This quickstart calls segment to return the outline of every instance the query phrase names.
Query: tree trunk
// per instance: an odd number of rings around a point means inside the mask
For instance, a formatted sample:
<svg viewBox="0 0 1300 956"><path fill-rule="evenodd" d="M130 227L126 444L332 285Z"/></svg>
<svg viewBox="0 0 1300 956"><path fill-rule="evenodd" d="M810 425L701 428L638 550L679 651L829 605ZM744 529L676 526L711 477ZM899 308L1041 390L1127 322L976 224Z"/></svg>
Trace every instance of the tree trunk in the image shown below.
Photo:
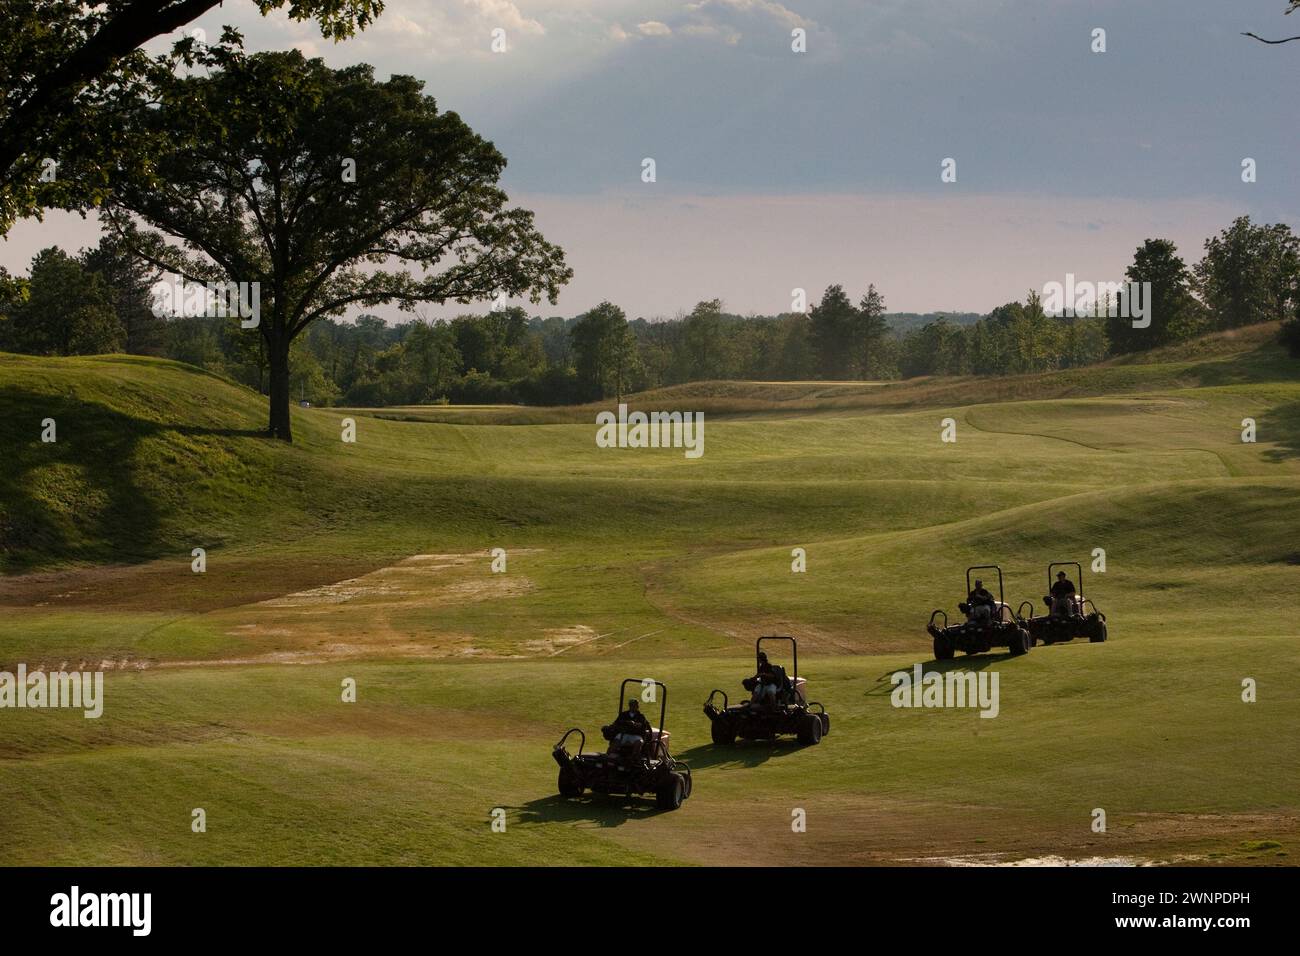
<svg viewBox="0 0 1300 956"><path fill-rule="evenodd" d="M289 343L276 341L269 345L269 426L268 430L270 437L288 442L292 442L290 414Z"/></svg>

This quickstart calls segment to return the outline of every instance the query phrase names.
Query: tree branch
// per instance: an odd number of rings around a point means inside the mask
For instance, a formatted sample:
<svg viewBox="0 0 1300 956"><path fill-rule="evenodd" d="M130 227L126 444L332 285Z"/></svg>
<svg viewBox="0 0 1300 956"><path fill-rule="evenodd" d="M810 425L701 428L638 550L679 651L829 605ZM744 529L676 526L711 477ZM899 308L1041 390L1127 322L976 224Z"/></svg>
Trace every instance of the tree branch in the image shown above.
<svg viewBox="0 0 1300 956"><path fill-rule="evenodd" d="M1296 40L1300 40L1300 36L1295 36L1277 40L1268 40L1250 32L1244 32L1241 35L1255 39L1262 43L1271 44L1282 44Z"/></svg>

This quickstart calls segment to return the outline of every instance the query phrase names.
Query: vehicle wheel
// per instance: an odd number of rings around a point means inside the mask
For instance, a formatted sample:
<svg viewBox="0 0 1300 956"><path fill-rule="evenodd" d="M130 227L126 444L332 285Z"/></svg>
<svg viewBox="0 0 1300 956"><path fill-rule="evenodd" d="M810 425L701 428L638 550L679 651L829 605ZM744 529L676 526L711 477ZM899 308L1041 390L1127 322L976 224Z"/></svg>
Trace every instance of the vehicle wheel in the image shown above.
<svg viewBox="0 0 1300 956"><path fill-rule="evenodd" d="M711 734L713 743L719 745L730 745L735 743L737 731L734 721L726 718L720 718L712 721Z"/></svg>
<svg viewBox="0 0 1300 956"><path fill-rule="evenodd" d="M818 714L807 714L801 719L798 734L799 743L807 745L814 745L820 742L822 735L822 722Z"/></svg>
<svg viewBox="0 0 1300 956"><path fill-rule="evenodd" d="M578 797L583 793L583 787L577 774L570 767L561 767L559 771L558 784L558 790L560 795L567 798Z"/></svg>
<svg viewBox="0 0 1300 956"><path fill-rule="evenodd" d="M1019 656L1025 654L1030 648L1028 632L1019 627L1013 634L1009 644L1009 649L1012 656Z"/></svg>
<svg viewBox="0 0 1300 956"><path fill-rule="evenodd" d="M830 729L830 719L828 714L823 713L819 715L822 726L822 737L829 735Z"/></svg>
<svg viewBox="0 0 1300 956"><path fill-rule="evenodd" d="M948 660L953 658L954 654L954 648L952 642L947 638L941 635L934 637L934 645L933 643L934 656L936 660Z"/></svg>
<svg viewBox="0 0 1300 956"><path fill-rule="evenodd" d="M1095 643L1106 642L1108 635L1106 621L1098 619L1095 623L1092 633L1090 635L1090 642Z"/></svg>
<svg viewBox="0 0 1300 956"><path fill-rule="evenodd" d="M666 781L656 793L656 804L660 809L671 810L679 809L685 797L685 785L683 775L675 773L670 773Z"/></svg>

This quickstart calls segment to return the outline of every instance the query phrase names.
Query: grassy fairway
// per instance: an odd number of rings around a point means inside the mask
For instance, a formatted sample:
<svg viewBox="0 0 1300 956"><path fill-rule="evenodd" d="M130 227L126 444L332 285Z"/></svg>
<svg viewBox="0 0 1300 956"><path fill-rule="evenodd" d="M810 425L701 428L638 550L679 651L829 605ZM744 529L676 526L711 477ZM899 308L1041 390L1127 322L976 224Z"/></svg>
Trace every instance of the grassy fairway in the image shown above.
<svg viewBox="0 0 1300 956"><path fill-rule="evenodd" d="M259 396L183 365L122 357L54 360L0 355L0 666L106 668L106 713L0 710L0 787L7 795L2 863L355 863L880 862L1046 856L1293 863L1300 832L1300 656L1295 647L1300 568L1300 377L1261 328L1206 340L1135 363L1018 379L865 384L718 383L664 390L634 405L706 411L705 454L595 448L593 409L295 410L296 445L286 449L257 436L266 411ZM1048 560L1089 561L1104 548L1107 573L1087 576L1084 588L1110 618L1112 640L954 662L999 673L1002 713L892 708L888 673L932 658L923 623L936 605L954 612L967 564L1000 562L1011 603L1041 598ZM623 676L653 676L668 683L674 751L696 770L695 794L679 813L555 797L550 745L574 723L596 736ZM700 703L715 685L739 693L756 634L798 635L801 669L832 715L832 735L816 749L783 744L712 748ZM208 833L190 833L190 810L207 810ZM793 547L807 549L808 573L790 573ZM193 547L207 548L208 572L190 573ZM507 573L491 573L489 549L507 550ZM342 417L357 420L357 443L339 441ZM357 680L358 703L340 702L340 681ZM57 420L58 443L39 442L44 418ZM792 809L808 811L808 832L791 833ZM957 443L939 441L943 418L957 421ZM1242 679L1258 682L1258 703L1241 702ZM1258 443L1240 441L1245 417L1257 420ZM1094 807L1107 810L1108 832L1091 831ZM492 809L506 811L506 833L490 831Z"/></svg>

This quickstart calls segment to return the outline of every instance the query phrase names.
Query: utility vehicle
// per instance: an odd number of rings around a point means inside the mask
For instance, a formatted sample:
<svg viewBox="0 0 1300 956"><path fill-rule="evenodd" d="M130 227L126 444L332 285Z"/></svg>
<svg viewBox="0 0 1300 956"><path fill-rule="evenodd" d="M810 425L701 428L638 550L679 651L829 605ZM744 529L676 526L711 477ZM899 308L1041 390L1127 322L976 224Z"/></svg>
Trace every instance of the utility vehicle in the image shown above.
<svg viewBox="0 0 1300 956"><path fill-rule="evenodd" d="M1040 616L1034 616L1034 605L1029 601L1022 602L1016 615L1022 626L1026 628L1033 640L1047 644L1066 642L1086 636L1092 643L1106 642L1108 635L1106 617L1082 591L1083 575L1082 566L1077 562L1052 562L1047 567L1048 594L1042 598L1048 612ZM1075 568L1078 591L1064 599L1058 608L1052 593L1054 571L1059 568ZM1022 616L1027 606L1030 612L1028 617Z"/></svg>
<svg viewBox="0 0 1300 956"><path fill-rule="evenodd" d="M790 636L762 636L755 642L756 670L754 676L743 679L742 686L752 694L751 699L730 706L726 692L714 688L704 705L704 713L710 717L713 743L721 745L733 744L737 739L773 739L780 734L794 734L802 744L815 745L830 732L830 719L821 703L807 700L806 680L798 676L797 641ZM776 641L789 641L794 677L788 676L784 668L768 663L762 644Z"/></svg>
<svg viewBox="0 0 1300 956"><path fill-rule="evenodd" d="M952 659L958 650L968 654L985 653L996 647L1007 647L1013 656L1025 654L1034 643L1029 631L1011 610L1004 600L1003 573L998 565L971 566L966 572L967 599L958 604L958 608L965 618L962 622L950 625L946 613L941 608L933 611L926 629L933 639L934 656L936 660ZM995 571L998 579L998 597L994 603L980 603L971 600L973 572ZM942 625L936 625L936 618L942 618Z"/></svg>
<svg viewBox="0 0 1300 956"><path fill-rule="evenodd" d="M635 794L654 794L658 808L676 810L692 793L692 778L689 766L672 758L669 752L669 734L665 729L667 691L665 685L659 681L625 678L620 686L615 722L602 727L602 735L609 745L605 752L585 752L586 734L579 728L570 728L553 748L553 756L559 766L558 789L561 796L569 798L580 797L585 790L631 797ZM628 684L636 684L639 690L652 685L659 693L660 713L658 726L638 725L622 720L624 696ZM567 742L574 733L579 735L578 751L572 755L567 748Z"/></svg>

